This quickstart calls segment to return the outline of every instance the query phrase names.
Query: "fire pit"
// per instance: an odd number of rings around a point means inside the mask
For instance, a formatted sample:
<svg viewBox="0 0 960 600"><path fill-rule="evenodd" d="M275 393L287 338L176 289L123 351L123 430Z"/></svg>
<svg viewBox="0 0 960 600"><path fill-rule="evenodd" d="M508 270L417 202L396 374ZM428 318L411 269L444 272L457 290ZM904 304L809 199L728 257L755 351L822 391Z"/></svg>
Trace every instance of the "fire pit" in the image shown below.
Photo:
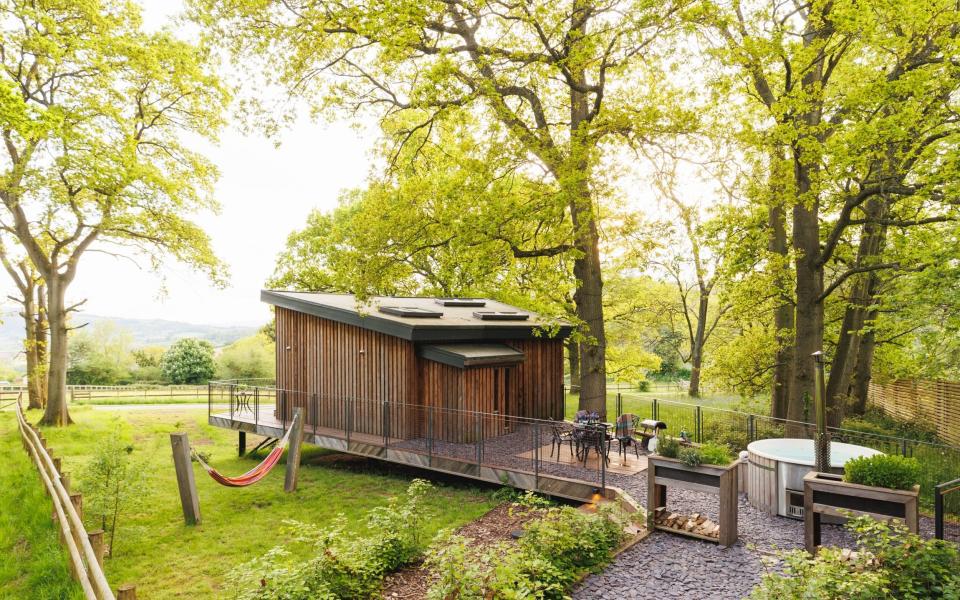
<svg viewBox="0 0 960 600"><path fill-rule="evenodd" d="M753 442L747 446L748 455L747 494L752 505L774 515L803 519L803 478L809 472L814 470L815 460L814 441L807 439L786 438L782 439L766 439ZM867 447L831 441L830 448L831 472L840 474L848 460L862 456L870 456L883 453Z"/></svg>

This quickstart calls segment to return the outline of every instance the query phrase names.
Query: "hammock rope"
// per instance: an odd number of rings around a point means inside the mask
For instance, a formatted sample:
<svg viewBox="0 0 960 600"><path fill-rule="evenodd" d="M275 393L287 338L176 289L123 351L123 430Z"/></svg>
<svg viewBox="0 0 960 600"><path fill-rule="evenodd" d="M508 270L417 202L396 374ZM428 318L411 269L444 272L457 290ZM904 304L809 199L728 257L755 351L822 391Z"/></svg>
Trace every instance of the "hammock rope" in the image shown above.
<svg viewBox="0 0 960 600"><path fill-rule="evenodd" d="M280 441L261 463L242 475L235 477L229 477L220 473L210 465L191 446L191 452L197 461L214 481L226 487L245 487L253 484L264 478L278 463L288 443L291 432L293 428L293 422Z"/></svg>

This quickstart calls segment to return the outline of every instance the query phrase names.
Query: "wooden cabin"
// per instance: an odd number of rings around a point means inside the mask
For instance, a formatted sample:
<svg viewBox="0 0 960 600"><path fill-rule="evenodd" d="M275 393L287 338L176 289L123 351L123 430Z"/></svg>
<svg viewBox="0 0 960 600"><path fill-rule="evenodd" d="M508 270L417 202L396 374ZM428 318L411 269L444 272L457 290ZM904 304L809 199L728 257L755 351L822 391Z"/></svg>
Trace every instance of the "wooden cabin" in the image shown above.
<svg viewBox="0 0 960 600"><path fill-rule="evenodd" d="M280 404L288 419L294 405L305 408L307 426L327 427L403 439L423 437L430 433L435 439L468 443L481 432L485 437L509 431L518 418L563 419L564 410L563 369L563 339L570 334L571 326L503 303L483 299L374 297L361 304L351 295L263 290L260 298L276 308L276 383L278 390L289 390L287 402ZM478 420L475 411L491 415Z"/></svg>

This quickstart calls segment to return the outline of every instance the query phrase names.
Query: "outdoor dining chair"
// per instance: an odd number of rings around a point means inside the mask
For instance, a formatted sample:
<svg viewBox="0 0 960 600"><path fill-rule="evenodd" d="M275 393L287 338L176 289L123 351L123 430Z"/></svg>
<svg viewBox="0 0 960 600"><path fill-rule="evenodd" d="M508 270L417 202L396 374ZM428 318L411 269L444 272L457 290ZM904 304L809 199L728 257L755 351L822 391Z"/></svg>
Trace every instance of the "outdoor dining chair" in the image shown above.
<svg viewBox="0 0 960 600"><path fill-rule="evenodd" d="M609 455L610 445L612 438L608 435L606 425L598 423L596 424L586 424L575 430L574 436L578 449L578 454L577 458L586 464L591 450L595 451L599 457L601 457L605 464L609 464Z"/></svg>
<svg viewBox="0 0 960 600"><path fill-rule="evenodd" d="M551 433L552 435L550 456L553 457L554 453L554 447L556 447L556 459L559 463L560 457L560 452L564 443L569 443L571 456L574 456L574 430L572 426L564 422L557 422L551 425Z"/></svg>
<svg viewBox="0 0 960 600"><path fill-rule="evenodd" d="M618 442L618 453L623 455L624 460L626 460L628 446L632 446L635 452L636 457L639 458L639 446L638 441L635 437L639 417L630 413L626 413L619 416L616 421L614 437Z"/></svg>

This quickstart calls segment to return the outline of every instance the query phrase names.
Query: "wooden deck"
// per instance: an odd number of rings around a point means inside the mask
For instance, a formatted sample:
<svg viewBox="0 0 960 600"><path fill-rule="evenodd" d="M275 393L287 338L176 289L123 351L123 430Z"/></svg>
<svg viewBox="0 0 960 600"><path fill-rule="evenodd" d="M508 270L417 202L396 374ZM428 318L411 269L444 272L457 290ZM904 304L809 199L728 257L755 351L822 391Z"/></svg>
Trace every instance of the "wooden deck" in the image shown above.
<svg viewBox="0 0 960 600"><path fill-rule="evenodd" d="M595 469L566 465L562 475L557 473L557 466L547 456L535 457L525 448L519 452L515 447L517 435L486 439L477 453L475 444L432 443L424 439L401 439L321 427L306 422L304 429L304 443L337 451L479 480L492 483L511 486L578 501L594 501L600 485L599 471ZM273 415L273 407L260 407L259 415L251 411L210 413L208 421L213 426L247 432L267 437L280 438L285 434L284 424ZM629 505L636 503L620 490L608 485L604 493L609 499L624 498ZM619 459L612 456L611 463Z"/></svg>

